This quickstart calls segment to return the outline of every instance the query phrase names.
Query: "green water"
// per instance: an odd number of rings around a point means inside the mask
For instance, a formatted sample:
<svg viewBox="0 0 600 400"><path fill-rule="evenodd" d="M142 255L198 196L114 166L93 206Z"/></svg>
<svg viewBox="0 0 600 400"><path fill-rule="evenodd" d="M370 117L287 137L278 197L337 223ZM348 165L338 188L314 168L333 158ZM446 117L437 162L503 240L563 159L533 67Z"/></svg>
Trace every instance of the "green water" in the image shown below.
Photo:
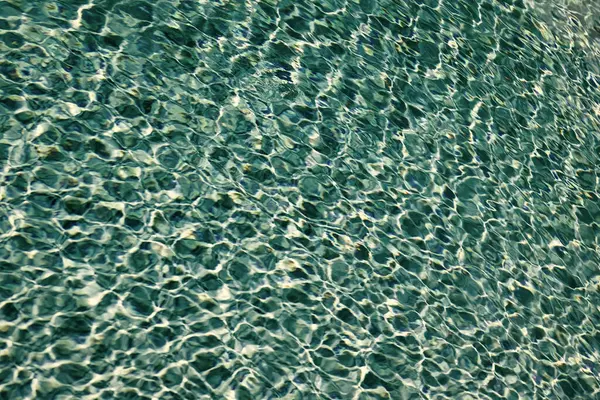
<svg viewBox="0 0 600 400"><path fill-rule="evenodd" d="M493 0L298 0L62 1L0 0L0 399L588 399L600 398L600 4L593 1Z"/></svg>

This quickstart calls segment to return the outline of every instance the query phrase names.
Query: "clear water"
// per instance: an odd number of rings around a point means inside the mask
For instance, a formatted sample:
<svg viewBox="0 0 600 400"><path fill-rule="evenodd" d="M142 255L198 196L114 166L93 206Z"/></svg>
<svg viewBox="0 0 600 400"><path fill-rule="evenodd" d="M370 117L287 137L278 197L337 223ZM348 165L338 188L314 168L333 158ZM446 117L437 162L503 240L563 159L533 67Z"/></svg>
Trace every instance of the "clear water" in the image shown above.
<svg viewBox="0 0 600 400"><path fill-rule="evenodd" d="M600 201L600 4L592 1L451 0L149 1L85 0L43 1L3 0L0 11L0 399L600 399Z"/></svg>

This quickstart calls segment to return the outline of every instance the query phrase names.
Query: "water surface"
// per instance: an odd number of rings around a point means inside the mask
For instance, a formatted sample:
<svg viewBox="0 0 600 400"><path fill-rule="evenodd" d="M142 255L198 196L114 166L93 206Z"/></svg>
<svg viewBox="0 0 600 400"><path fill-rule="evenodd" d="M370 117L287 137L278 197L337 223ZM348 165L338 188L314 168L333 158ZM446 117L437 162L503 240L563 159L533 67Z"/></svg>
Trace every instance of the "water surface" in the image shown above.
<svg viewBox="0 0 600 400"><path fill-rule="evenodd" d="M11 1L0 3L0 399L591 399L599 396L600 217L599 186L600 144L600 8L595 2L496 0L155 1Z"/></svg>

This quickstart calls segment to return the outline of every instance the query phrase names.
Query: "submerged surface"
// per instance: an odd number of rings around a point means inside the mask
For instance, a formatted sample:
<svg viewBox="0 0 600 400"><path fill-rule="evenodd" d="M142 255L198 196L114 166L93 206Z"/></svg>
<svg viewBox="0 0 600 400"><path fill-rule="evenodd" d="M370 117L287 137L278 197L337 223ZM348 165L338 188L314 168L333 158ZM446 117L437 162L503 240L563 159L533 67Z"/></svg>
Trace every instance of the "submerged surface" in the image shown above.
<svg viewBox="0 0 600 400"><path fill-rule="evenodd" d="M0 6L0 399L546 399L589 399L599 397L600 305L599 197L600 119L599 7L589 3L506 0L146 1L4 1Z"/></svg>

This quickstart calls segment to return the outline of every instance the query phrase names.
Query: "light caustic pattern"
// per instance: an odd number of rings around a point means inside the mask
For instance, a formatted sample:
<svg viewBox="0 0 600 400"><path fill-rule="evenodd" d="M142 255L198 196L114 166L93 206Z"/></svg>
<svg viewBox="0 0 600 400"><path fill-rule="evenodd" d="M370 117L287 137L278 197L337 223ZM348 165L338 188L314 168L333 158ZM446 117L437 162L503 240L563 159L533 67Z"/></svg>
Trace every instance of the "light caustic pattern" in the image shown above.
<svg viewBox="0 0 600 400"><path fill-rule="evenodd" d="M600 135L600 4L594 2L495 0L156 1L82 0L48 1L0 0L0 399L599 399L600 304L599 197Z"/></svg>

